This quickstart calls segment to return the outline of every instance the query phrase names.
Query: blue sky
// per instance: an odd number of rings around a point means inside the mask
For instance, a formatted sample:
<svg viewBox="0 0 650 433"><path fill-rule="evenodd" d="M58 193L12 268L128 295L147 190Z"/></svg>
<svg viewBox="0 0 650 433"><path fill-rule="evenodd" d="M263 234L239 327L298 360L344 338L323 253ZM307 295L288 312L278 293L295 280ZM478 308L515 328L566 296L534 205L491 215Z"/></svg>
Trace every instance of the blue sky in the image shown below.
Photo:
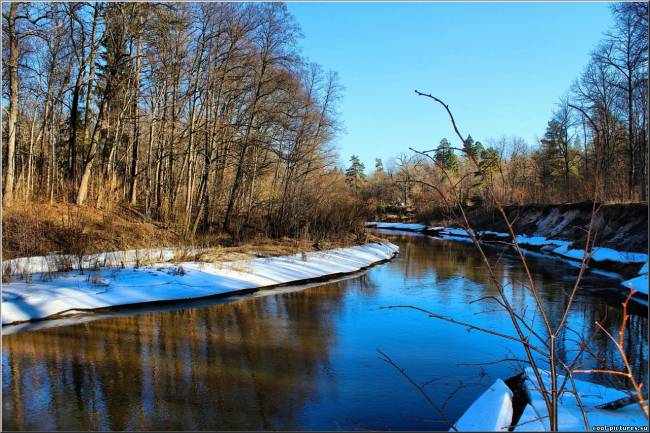
<svg viewBox="0 0 650 433"><path fill-rule="evenodd" d="M368 169L374 166L374 157L386 160L410 148L432 148L443 138L455 139L444 110L429 100L415 96L414 89L432 93L446 101L456 116L461 132L485 143L487 139L513 135L521 137L531 144L542 135L554 105L584 68L590 53L612 22L608 3L361 3L288 3L305 35L299 42L305 57L339 73L344 90L339 110L345 129L336 140L341 165L346 166L351 155L358 154Z"/></svg>

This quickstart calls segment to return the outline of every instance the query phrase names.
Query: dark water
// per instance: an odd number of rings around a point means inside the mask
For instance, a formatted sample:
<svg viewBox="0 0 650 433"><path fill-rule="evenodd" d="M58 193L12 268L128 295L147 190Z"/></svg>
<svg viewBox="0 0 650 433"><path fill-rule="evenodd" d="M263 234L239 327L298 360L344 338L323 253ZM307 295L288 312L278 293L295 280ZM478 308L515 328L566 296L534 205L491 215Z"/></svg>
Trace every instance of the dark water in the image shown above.
<svg viewBox="0 0 650 433"><path fill-rule="evenodd" d="M238 430L285 429L338 430L363 429L424 430L449 429L444 417L454 421L484 389L498 377L510 377L522 368L514 362L467 366L458 364L491 362L506 357L523 357L521 349L514 343L431 318L415 311L379 309L391 305L414 305L506 333L513 332L507 318L488 302L470 303L477 298L496 294L476 251L468 244L408 235L392 236L391 240L401 247L400 257L352 279L305 289L169 311L144 313L3 336L2 361L3 429L19 430L154 429L169 430L234 429ZM577 334L589 335L595 320L604 320L611 331L617 329L620 316L619 300L584 294L577 299L569 320L570 329L560 341L561 353L568 358L575 352ZM575 269L556 261L532 260L534 276L552 321L558 322ZM497 275L507 284L514 306L532 318L533 305L530 293L521 287L522 270L513 257L502 257L496 267ZM631 317L626 338L632 361L640 375L646 368L648 347L646 310ZM617 366L621 363L603 334L592 339L589 366ZM426 383L425 390L445 415L437 413L399 372L378 357L377 348L387 354L418 383ZM594 277L584 284L601 287L614 284ZM533 327L542 330L539 319Z"/></svg>

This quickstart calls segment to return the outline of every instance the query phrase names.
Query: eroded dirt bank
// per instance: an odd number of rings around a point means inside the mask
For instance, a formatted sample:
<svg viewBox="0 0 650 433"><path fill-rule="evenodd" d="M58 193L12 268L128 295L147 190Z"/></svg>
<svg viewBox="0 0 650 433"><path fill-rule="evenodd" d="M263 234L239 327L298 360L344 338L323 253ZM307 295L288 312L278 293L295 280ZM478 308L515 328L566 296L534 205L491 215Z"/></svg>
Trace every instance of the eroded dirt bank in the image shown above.
<svg viewBox="0 0 650 433"><path fill-rule="evenodd" d="M505 210L509 219L514 222L513 226L516 234L531 236L543 236L549 239L572 241L575 249L584 246L590 222L592 218L592 201L553 205L534 204L519 206L508 206ZM648 203L630 203L628 204L597 204L592 226L592 236L595 246L609 247L620 251L642 252L648 253ZM476 209L468 213L473 230L491 230L497 232L507 232L506 224L497 210Z"/></svg>

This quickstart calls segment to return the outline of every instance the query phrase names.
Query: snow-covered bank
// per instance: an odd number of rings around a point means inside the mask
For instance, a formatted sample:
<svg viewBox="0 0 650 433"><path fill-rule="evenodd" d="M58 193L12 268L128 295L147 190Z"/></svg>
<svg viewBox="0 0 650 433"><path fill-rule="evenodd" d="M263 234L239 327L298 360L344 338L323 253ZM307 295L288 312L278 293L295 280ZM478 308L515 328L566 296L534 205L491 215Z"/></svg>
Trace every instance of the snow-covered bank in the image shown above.
<svg viewBox="0 0 650 433"><path fill-rule="evenodd" d="M590 261L592 267L607 264L638 265L643 264L638 273L637 277L624 281L619 280L621 285L627 288L631 287L638 292L648 295L648 254L640 252L619 251L611 248L603 247L594 247L591 253ZM573 241L550 239L543 236L535 236L517 235L516 239L519 245L533 247L539 251L534 253L566 261L570 264L579 266L584 254L582 249L571 248ZM438 226L432 227L421 224L391 223L379 222L367 222L366 227L399 230L427 233L444 239L467 242L471 240L470 234L464 229ZM497 240L501 242L506 242L512 238L509 233L486 230L474 232L479 241Z"/></svg>
<svg viewBox="0 0 650 433"><path fill-rule="evenodd" d="M647 426L647 420L638 403L632 403L617 409L601 409L602 405L628 396L622 391L585 381L574 380L576 390L579 395L590 426ZM465 412L454 425L458 431L507 431L513 420L513 393L500 378L496 380ZM532 370L529 366L525 371L524 387L529 401L515 427L514 431L550 431L547 410L541 393L537 388ZM560 431L588 431L584 423L584 419L571 385L570 381L559 399L558 410L558 426ZM550 390L550 374L542 370L542 376L546 387ZM558 376L558 382L563 383L564 376Z"/></svg>
<svg viewBox="0 0 650 433"><path fill-rule="evenodd" d="M638 403L632 403L621 408L608 410L597 407L629 396L627 393L616 389L580 380L574 380L576 389L585 411L590 428L594 426L647 426L647 419ZM526 378L525 385L530 404L527 405L514 431L550 431L547 409L541 393L537 387L531 367L527 367L525 371ZM560 431L587 431L583 416L571 384L567 381L567 386L559 398L558 409L558 427ZM550 390L550 373L542 371L542 378L546 388ZM558 383L562 383L565 377L558 374Z"/></svg>
<svg viewBox="0 0 650 433"><path fill-rule="evenodd" d="M513 414L513 405L512 401L513 393L501 379L497 379L495 383L488 388L484 393L479 396L458 420L454 425L455 430L460 432L467 431L507 431L512 422Z"/></svg>
<svg viewBox="0 0 650 433"><path fill-rule="evenodd" d="M72 314L87 310L152 302L183 300L233 293L353 272L392 258L398 253L398 247L390 243L372 243L364 245L278 257L226 262L206 263L202 262L160 263L141 267L129 266L122 268L103 268L92 270L55 273L46 272L34 274L31 279L8 283L3 286L2 301L2 325L54 316Z"/></svg>

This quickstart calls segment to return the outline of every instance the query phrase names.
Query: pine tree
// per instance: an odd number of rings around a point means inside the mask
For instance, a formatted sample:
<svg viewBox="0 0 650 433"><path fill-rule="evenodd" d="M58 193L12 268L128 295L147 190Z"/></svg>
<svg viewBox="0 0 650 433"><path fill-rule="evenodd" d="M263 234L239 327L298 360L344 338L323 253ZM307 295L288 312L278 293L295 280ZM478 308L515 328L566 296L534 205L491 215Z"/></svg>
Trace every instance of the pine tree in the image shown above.
<svg viewBox="0 0 650 433"><path fill-rule="evenodd" d="M346 181L348 184L355 192L357 194L366 176L364 175L365 165L361 163L357 155L353 155L350 159L351 164L349 168L345 172L346 177Z"/></svg>
<svg viewBox="0 0 650 433"><path fill-rule="evenodd" d="M541 166L540 177L543 185L552 185L562 174L562 152L563 146L568 146L566 132L562 125L554 119L548 122L545 134L541 141L540 158ZM568 171L565 175L568 176ZM565 178L565 183L568 181Z"/></svg>
<svg viewBox="0 0 650 433"><path fill-rule="evenodd" d="M458 161L456 156L451 148L449 141L444 137L440 142L440 143L435 153L435 158L438 164L447 170L454 174L458 174Z"/></svg>

